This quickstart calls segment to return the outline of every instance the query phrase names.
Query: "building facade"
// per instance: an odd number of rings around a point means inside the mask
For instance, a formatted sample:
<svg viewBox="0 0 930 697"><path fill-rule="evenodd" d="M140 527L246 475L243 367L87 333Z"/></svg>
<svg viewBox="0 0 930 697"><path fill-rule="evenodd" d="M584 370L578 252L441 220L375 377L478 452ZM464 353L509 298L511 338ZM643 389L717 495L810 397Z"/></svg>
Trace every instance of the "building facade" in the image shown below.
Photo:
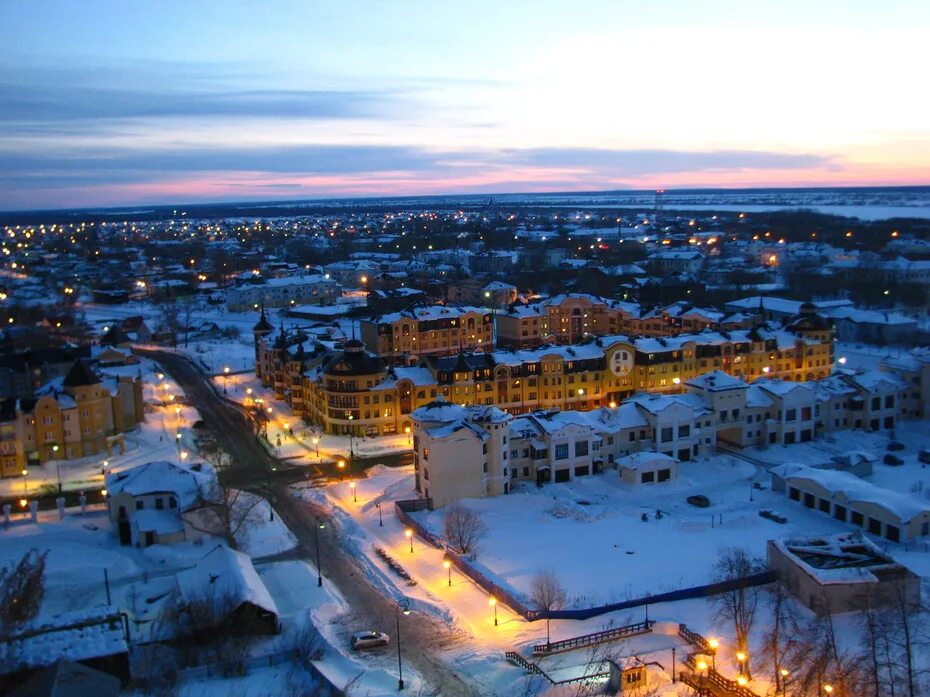
<svg viewBox="0 0 930 697"><path fill-rule="evenodd" d="M397 364L409 363L422 356L442 356L464 351L492 349L494 344L492 315L490 309L468 306L441 306L437 305L410 309L383 315L360 321L361 338L366 348L389 362Z"/></svg>
<svg viewBox="0 0 930 697"><path fill-rule="evenodd" d="M7 400L0 405L0 476L20 476L27 465L38 464L57 459L71 459L99 453L111 454L115 448L123 449L122 434L144 421L141 377L100 377L83 361L76 361L66 376L41 388L34 399Z"/></svg>

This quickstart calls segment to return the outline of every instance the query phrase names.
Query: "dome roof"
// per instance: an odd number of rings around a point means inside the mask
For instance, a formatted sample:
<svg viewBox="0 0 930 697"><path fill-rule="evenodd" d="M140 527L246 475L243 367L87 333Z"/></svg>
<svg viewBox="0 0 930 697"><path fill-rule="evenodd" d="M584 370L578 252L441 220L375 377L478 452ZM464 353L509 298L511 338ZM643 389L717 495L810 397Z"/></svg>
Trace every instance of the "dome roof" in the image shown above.
<svg viewBox="0 0 930 697"><path fill-rule="evenodd" d="M253 327L252 331L255 333L270 333L273 329L272 325L268 321L264 312L264 308L262 308L259 320Z"/></svg>

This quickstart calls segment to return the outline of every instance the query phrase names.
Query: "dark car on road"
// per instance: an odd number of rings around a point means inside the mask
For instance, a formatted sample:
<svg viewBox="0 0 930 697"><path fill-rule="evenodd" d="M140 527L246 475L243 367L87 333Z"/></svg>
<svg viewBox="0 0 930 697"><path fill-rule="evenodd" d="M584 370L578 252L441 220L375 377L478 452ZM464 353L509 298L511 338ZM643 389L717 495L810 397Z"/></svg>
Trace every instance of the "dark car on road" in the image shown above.
<svg viewBox="0 0 930 697"><path fill-rule="evenodd" d="M892 466L898 466L903 465L903 460L899 457L890 453L886 453L883 458L884 464Z"/></svg>
<svg viewBox="0 0 930 697"><path fill-rule="evenodd" d="M708 497L704 495L693 495L686 498L687 502L692 505L703 508L706 508L710 506L710 501Z"/></svg>

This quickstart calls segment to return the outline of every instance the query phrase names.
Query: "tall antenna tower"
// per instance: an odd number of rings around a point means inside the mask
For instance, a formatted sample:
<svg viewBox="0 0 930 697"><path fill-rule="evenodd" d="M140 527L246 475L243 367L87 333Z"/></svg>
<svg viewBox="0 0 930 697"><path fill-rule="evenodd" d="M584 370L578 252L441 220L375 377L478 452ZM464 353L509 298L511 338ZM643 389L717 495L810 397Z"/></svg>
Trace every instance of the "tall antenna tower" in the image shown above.
<svg viewBox="0 0 930 697"><path fill-rule="evenodd" d="M664 209L664 198L665 190L661 189L657 189L655 192L654 211L653 218L654 229L658 231L660 228L660 218Z"/></svg>

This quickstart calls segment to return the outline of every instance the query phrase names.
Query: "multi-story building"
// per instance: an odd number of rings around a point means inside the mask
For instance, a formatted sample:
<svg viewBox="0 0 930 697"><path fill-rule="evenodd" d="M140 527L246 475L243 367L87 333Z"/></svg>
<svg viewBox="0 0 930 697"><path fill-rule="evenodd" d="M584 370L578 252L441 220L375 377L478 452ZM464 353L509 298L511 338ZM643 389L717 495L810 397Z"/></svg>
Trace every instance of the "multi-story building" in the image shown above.
<svg viewBox="0 0 930 697"><path fill-rule="evenodd" d="M630 320L639 316L639 306L633 303L621 302L587 294L570 293L523 305L514 305L495 316L498 347L534 347L544 343L565 344L574 344L596 335L612 335L631 332Z"/></svg>
<svg viewBox="0 0 930 697"><path fill-rule="evenodd" d="M834 401L831 406L839 421L825 420L823 394L840 395L835 385L822 394L819 383L799 383L763 378L750 383L715 370L689 381L683 394L638 393L618 406L601 407L588 411L541 410L515 417L493 406L455 404L442 397L412 412L418 493L436 508L463 498L507 494L516 482L564 482L619 466L633 455L642 454L643 461L658 459L664 464L656 465L655 482L673 480L678 464L715 451L720 443L730 447L784 445L811 440L824 432L841 429L854 422L856 388L852 386L844 401ZM865 390L872 390L865 399L880 398L884 406L883 383L875 378L858 376Z"/></svg>
<svg viewBox="0 0 930 697"><path fill-rule="evenodd" d="M795 322L795 333L758 326L749 330L681 335L677 337L631 339L623 335L600 337L573 346L545 346L530 350L502 350L446 356L428 356L421 366L389 368L381 357L366 350L361 342L350 342L336 358L319 345L299 356L293 351L298 338L285 332L259 339L256 372L266 385L274 386L277 397L290 400L295 411L310 422L321 424L325 432L373 436L404 431L410 424L408 414L441 394L457 404L495 406L514 415L545 409L586 410L615 405L637 392L680 393L688 380L713 369L750 380L762 377L780 378L791 383L826 378L832 369L834 347L828 331ZM344 380L339 371L349 371Z"/></svg>
<svg viewBox="0 0 930 697"><path fill-rule="evenodd" d="M366 348L390 362L399 364L408 363L420 356L444 356L467 350L491 349L494 344L492 314L489 309L470 306L443 306L437 305L410 309L383 315L360 321L361 336Z"/></svg>
<svg viewBox="0 0 930 697"><path fill-rule="evenodd" d="M263 279L257 278L242 283L225 291L227 307L232 311L243 311L257 309L261 306L270 307L288 307L304 304L323 304L335 302L341 295L342 288L339 283L324 275L307 275L303 276Z"/></svg>
<svg viewBox="0 0 930 697"><path fill-rule="evenodd" d="M38 391L36 398L0 402L0 476L19 476L26 465L37 464L56 459L70 459L98 453L112 453L115 447L122 449L122 434L144 421L141 378L128 376L100 377L83 361L76 361L67 375L49 383Z"/></svg>

